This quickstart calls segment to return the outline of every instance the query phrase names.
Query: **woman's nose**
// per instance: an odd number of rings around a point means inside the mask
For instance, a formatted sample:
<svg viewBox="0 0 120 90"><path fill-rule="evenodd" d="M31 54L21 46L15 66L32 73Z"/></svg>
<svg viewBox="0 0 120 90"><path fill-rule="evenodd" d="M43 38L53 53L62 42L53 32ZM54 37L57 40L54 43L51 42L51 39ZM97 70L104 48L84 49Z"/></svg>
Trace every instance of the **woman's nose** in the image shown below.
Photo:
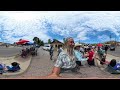
<svg viewBox="0 0 120 90"><path fill-rule="evenodd" d="M72 43L72 45L75 45L75 43Z"/></svg>

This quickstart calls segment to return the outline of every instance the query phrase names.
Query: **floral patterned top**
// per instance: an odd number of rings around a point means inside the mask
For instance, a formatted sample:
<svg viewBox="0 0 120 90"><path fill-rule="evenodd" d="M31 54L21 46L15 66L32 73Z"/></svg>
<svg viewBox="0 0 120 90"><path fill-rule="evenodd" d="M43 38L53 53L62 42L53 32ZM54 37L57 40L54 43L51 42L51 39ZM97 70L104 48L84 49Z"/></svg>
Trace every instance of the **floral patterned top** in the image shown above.
<svg viewBox="0 0 120 90"><path fill-rule="evenodd" d="M74 55L72 59L70 59L70 56L66 53L68 52L64 52L64 51L60 53L54 66L57 67L63 68L66 69L75 68L76 66L76 61Z"/></svg>

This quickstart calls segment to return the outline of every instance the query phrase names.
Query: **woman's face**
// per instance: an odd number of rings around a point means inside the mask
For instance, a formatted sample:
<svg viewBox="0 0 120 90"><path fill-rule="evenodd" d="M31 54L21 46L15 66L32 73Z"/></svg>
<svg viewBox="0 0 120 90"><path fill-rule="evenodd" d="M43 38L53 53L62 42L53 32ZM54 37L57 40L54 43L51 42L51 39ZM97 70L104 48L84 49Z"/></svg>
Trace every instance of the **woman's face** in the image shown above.
<svg viewBox="0 0 120 90"><path fill-rule="evenodd" d="M71 48L73 48L75 44L73 39L71 37L68 41L67 45Z"/></svg>
<svg viewBox="0 0 120 90"><path fill-rule="evenodd" d="M80 46L78 46L77 45L76 50L80 50Z"/></svg>

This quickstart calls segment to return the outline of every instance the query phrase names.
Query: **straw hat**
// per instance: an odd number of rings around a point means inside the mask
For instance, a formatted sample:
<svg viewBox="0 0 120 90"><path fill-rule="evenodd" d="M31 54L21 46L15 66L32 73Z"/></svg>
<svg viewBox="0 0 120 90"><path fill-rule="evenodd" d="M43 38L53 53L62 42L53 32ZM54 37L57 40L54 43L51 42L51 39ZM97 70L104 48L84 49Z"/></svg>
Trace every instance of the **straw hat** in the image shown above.
<svg viewBox="0 0 120 90"><path fill-rule="evenodd" d="M76 43L74 47L74 48L78 46L82 46L82 44Z"/></svg>

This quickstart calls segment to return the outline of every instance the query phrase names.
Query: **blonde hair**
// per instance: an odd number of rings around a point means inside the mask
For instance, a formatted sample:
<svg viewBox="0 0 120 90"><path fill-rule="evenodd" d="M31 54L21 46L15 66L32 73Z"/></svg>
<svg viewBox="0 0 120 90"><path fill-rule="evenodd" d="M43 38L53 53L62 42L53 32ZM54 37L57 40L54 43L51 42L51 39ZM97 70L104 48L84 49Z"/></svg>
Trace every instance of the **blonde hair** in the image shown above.
<svg viewBox="0 0 120 90"><path fill-rule="evenodd" d="M74 39L71 37L67 37L66 40L66 45L65 43L67 50L69 47L68 43L69 39Z"/></svg>
<svg viewBox="0 0 120 90"><path fill-rule="evenodd" d="M66 40L67 43L69 39L74 39L71 37L67 37Z"/></svg>

